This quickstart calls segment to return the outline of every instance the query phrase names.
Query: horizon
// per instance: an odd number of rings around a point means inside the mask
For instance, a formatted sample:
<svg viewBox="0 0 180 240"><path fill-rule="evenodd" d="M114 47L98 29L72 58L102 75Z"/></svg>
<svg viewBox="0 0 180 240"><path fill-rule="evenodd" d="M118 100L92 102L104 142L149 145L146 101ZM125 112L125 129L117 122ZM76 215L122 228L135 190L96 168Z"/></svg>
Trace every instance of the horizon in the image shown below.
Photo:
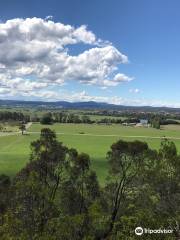
<svg viewBox="0 0 180 240"><path fill-rule="evenodd" d="M135 2L114 0L110 3L102 1L92 1L85 4L79 0L75 4L72 0L64 1L48 0L42 9L42 0L38 2L34 0L24 5L22 0L16 0L12 3L8 0L1 5L2 12L0 18L0 98L6 100L41 101L49 102L56 101L81 102L86 101L103 102L111 104L129 106L145 106L179 108L180 104L178 88L180 72L178 62L180 33L179 28L180 16L178 12L180 5L179 1L152 1L148 3L141 0ZM97 22L93 15L99 16Z"/></svg>
<svg viewBox="0 0 180 240"><path fill-rule="evenodd" d="M85 103L83 104L89 103L102 104L113 105L118 107L137 108L160 108L175 109L179 110L180 108L180 107L175 107L165 106L161 105L163 106L157 106L143 105L137 106L139 105L128 105L116 104L104 102L90 101L71 101L59 100L51 101L35 100L29 100L23 99L25 100L8 99L0 99L0 101L4 101L17 102L31 102L44 103L51 104L51 103L53 104L62 102L66 103L75 104L80 103L78 104Z"/></svg>

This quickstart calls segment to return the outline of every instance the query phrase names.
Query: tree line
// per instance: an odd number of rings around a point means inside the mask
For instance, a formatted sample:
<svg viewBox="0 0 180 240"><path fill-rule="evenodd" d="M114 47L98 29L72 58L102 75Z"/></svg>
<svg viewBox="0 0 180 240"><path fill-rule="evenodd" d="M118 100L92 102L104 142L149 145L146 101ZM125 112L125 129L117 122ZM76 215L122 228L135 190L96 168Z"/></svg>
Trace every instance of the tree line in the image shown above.
<svg viewBox="0 0 180 240"><path fill-rule="evenodd" d="M20 121L29 122L30 120L30 116L28 115L26 115L21 112L16 112L4 111L0 111L0 120L1 122L14 121Z"/></svg>
<svg viewBox="0 0 180 240"><path fill-rule="evenodd" d="M161 117L156 116L150 119L152 120L149 121L152 127L158 129L160 129L161 124L162 125L166 125L170 124L179 125L180 123L180 122L176 121L178 120L171 119L167 119L163 117L159 118Z"/></svg>
<svg viewBox="0 0 180 240"><path fill-rule="evenodd" d="M46 113L40 118L40 122L43 124L62 123L76 123L95 124L93 123L102 124L120 124L125 123L129 124L133 123L136 124L140 122L140 115L134 114L136 115L131 115L127 118L122 120L121 118L115 117L104 117L101 114L102 118L96 120L92 120L89 116L84 114L80 115L72 113L62 112L48 112L50 113ZM161 125L176 124L180 124L177 120L172 119L168 119L164 116L160 115L148 114L147 117L148 123L153 127L159 129Z"/></svg>
<svg viewBox="0 0 180 240"><path fill-rule="evenodd" d="M129 123L127 124L134 123L139 123L141 118L142 119L147 119L149 124L153 127L159 129L160 125L175 124L180 124L177 120L178 118L174 116L174 119L168 119L168 116L165 116L161 114L157 115L158 114L154 115L153 113L148 113L144 114L140 113L134 113L128 112L130 113L119 114L115 111L111 112L105 111L95 113L98 115L103 117L97 120L93 120L87 115L89 115L93 116L93 112L86 112L89 114L76 114L68 112L60 111L62 112L48 112L40 116L40 114L36 114L32 113L28 114L25 114L21 112L1 111L0 112L0 122L8 122L12 121L19 122L24 122L24 123L32 121L33 122L41 122L42 124L61 123L80 123L91 124L95 123L100 124L116 124ZM126 116L127 118L123 120L119 117L120 115ZM102 114L107 114L105 115Z"/></svg>
<svg viewBox="0 0 180 240"><path fill-rule="evenodd" d="M98 178L95 171L92 170L90 157L85 153L79 153L76 149L68 148L57 140L55 132L45 127L41 132L39 139L31 143L31 152L29 161L25 167L12 179L4 175L0 175L0 235L2 240L102 240L137 239L134 230L137 226L153 229L164 228L173 230L173 234L157 234L155 237L150 234L143 234L140 239L155 239L162 240L180 239L180 156L177 152L175 144L167 140L163 140L158 151L150 149L146 142L136 141L131 142L120 140L113 144L107 154L108 170L107 180L103 186L99 184Z"/></svg>
<svg viewBox="0 0 180 240"><path fill-rule="evenodd" d="M82 115L75 114L73 113L58 112L52 113L50 112L43 115L40 120L41 124L45 124L60 123L77 123L94 124L94 123L101 124L113 124L132 123L138 123L139 121L139 119L135 118L131 118L123 120L119 118L112 118L106 117L96 120L92 120L89 116L84 114Z"/></svg>

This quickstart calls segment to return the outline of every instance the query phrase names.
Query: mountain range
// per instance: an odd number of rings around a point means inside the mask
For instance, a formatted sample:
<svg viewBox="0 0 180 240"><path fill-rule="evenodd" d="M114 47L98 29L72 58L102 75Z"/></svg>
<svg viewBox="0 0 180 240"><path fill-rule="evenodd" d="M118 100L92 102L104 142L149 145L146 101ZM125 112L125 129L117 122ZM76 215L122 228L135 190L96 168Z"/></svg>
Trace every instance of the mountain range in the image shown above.
<svg viewBox="0 0 180 240"><path fill-rule="evenodd" d="M100 102L89 101L87 102L76 102L58 101L54 102L34 101L13 100L0 100L0 107L13 108L33 108L54 109L78 109L97 110L101 110L99 109L108 110L127 111L156 112L180 112L180 108L161 107L143 106L131 106L119 105L111 104Z"/></svg>

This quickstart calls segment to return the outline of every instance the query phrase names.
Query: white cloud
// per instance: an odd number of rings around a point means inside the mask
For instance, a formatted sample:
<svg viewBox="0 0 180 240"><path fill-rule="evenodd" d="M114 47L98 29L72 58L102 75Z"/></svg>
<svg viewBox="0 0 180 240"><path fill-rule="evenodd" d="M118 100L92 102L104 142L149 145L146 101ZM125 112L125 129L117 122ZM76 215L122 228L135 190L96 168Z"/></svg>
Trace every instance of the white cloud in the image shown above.
<svg viewBox="0 0 180 240"><path fill-rule="evenodd" d="M118 96L111 97L90 95L85 91L74 93L69 92L65 93L61 92L59 87L71 81L78 82L82 84L95 85L101 88L106 88L115 87L119 84L133 80L133 77L130 77L118 71L120 64L128 63L128 57L120 52L117 48L107 41L97 38L95 34L84 25L77 27L63 24L59 22L54 22L52 16L48 16L44 19L38 18L28 18L24 19L18 18L4 22L0 22L0 98L14 98L24 97L25 99L29 97L42 100L57 100L80 101L93 101L127 105L138 105L165 106L180 107L180 103L171 103L164 101L140 99L125 99ZM87 50L75 55L71 55L70 46L78 44L83 44L88 47ZM138 93L140 89L130 89L130 93Z"/></svg>
<svg viewBox="0 0 180 240"><path fill-rule="evenodd" d="M103 81L104 85L102 88L103 88L103 89L108 87L109 86L115 86L119 85L119 84L124 82L128 82L134 79L130 77L129 77L124 74L120 73L119 73L115 75L113 79L109 80L107 79Z"/></svg>
<svg viewBox="0 0 180 240"><path fill-rule="evenodd" d="M21 96L30 97L34 97L41 100L50 101L59 100L60 97L58 93L54 92L55 91L46 90L42 91L41 90L37 91L32 91L27 93L23 92Z"/></svg>
<svg viewBox="0 0 180 240"><path fill-rule="evenodd" d="M53 16L51 15L49 15L45 17L45 20L52 20L53 18Z"/></svg>
<svg viewBox="0 0 180 240"><path fill-rule="evenodd" d="M146 99L142 98L136 99L123 98L118 96L100 96L90 95L85 91L80 91L82 92L70 93L65 93L60 96L63 96L63 99L71 102L82 101L89 101L104 102L117 105L134 106L146 106L159 107L157 106L163 107L167 107L180 108L180 102L173 102L165 101L154 99Z"/></svg>
<svg viewBox="0 0 180 240"><path fill-rule="evenodd" d="M47 91L47 93L46 93L39 91L39 93L32 93L32 96L39 97L42 99L45 99L49 101L52 100L60 101L63 100L71 102L79 102L88 101L103 102L111 104L119 105L132 106L159 106L176 107L180 107L180 102L173 103L165 101L161 101L156 99L143 99L145 98L133 99L125 98L117 96L103 96L89 95L86 91L74 92L63 92L63 91L58 94L51 91Z"/></svg>
<svg viewBox="0 0 180 240"><path fill-rule="evenodd" d="M23 19L19 18L10 20L0 24L0 86L7 88L15 94L15 90L19 91L29 91L36 90L40 88L45 88L53 84L57 85L57 87L71 80L86 84L96 85L100 87L107 87L116 86L122 82L133 80L124 74L117 72L119 64L123 64L128 62L128 58L117 49L110 43L97 38L93 32L88 30L87 26L83 25L79 27L75 27L70 25L65 25L61 23L52 21L52 17L48 16L46 19L36 18L29 18ZM79 43L88 44L90 49L74 56L70 55L69 46L73 44L81 44Z"/></svg>
<svg viewBox="0 0 180 240"><path fill-rule="evenodd" d="M137 88L133 89L129 89L129 92L132 93L139 93L141 91Z"/></svg>
<svg viewBox="0 0 180 240"><path fill-rule="evenodd" d="M0 94L9 94L10 92L10 90L5 88L1 88L0 86Z"/></svg>
<svg viewBox="0 0 180 240"><path fill-rule="evenodd" d="M90 31L88 31L86 26L84 25L80 26L79 28L75 29L75 31L73 33L73 37L74 37L79 40L83 42L88 44L92 44L96 42L96 36Z"/></svg>
<svg viewBox="0 0 180 240"><path fill-rule="evenodd" d="M27 91L18 91L17 93L17 85L14 91L13 89L9 90L8 88L4 88L0 86L0 98L3 99L22 99L22 97L25 97L30 100L32 97L34 100L49 101L62 101L77 102L90 101L101 102L118 105L133 106L142 106L163 107L167 107L180 108L180 102L176 102L164 101L155 99L151 99L137 98L135 99L119 97L120 96L105 96L89 95L86 91L76 92L61 91L57 92L50 90L45 90L40 86L36 88L31 86L30 88L35 90Z"/></svg>
<svg viewBox="0 0 180 240"><path fill-rule="evenodd" d="M125 75L126 74L119 73L117 74L116 74L113 80L115 80L113 81L118 83L119 82L124 82L133 80L133 78L131 78Z"/></svg>

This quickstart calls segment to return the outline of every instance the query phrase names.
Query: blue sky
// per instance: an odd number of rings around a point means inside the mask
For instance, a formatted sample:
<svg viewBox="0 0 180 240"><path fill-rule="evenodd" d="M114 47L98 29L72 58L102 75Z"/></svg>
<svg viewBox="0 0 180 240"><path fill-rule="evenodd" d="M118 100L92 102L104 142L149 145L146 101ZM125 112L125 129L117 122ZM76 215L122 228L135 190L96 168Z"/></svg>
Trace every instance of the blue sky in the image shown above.
<svg viewBox="0 0 180 240"><path fill-rule="evenodd" d="M63 100L61 99L74 101L85 100L90 100L112 102L119 104L134 105L153 105L180 106L179 91L180 83L179 79L180 73L179 61L180 49L180 2L177 0L153 0L149 1L141 0L113 0L109 1L99 0L63 0L29 1L7 0L1 2L0 18L3 25L8 20L16 18L22 19L37 17L35 18L44 19L48 16L53 16L50 20L56 23L73 26L75 29L83 25L87 25L87 31L91 31L97 38L102 40L104 45L106 41L121 53L128 57L128 62L122 64L122 58L120 63L115 64L117 69L113 72L108 72L108 82L118 73L123 74L128 77L127 81L123 79L118 81L117 85L108 84L104 85L102 83L95 84L83 82L79 79L64 77L64 82L52 84L41 81L39 86L45 88L43 96L42 89L29 87L28 83L25 84L33 94L29 94L28 89L26 93L20 94L21 89L17 92L8 92L10 83L17 83L18 76L11 76L5 90L0 89L4 98L19 99L28 99ZM67 44L64 48L68 48L68 54L75 57L87 50L98 47L103 48L103 45L99 46L93 42L80 41L76 44ZM24 74L20 82L24 79L31 82L39 81L36 74L29 74L28 78ZM54 91L56 94L55 98L50 93ZM38 97L38 93L34 93L35 90L41 92ZM9 62L5 64L8 70ZM72 99L66 95L73 96ZM0 55L0 61L3 56ZM46 98L46 92L49 97ZM49 81L47 76L46 81Z"/></svg>

